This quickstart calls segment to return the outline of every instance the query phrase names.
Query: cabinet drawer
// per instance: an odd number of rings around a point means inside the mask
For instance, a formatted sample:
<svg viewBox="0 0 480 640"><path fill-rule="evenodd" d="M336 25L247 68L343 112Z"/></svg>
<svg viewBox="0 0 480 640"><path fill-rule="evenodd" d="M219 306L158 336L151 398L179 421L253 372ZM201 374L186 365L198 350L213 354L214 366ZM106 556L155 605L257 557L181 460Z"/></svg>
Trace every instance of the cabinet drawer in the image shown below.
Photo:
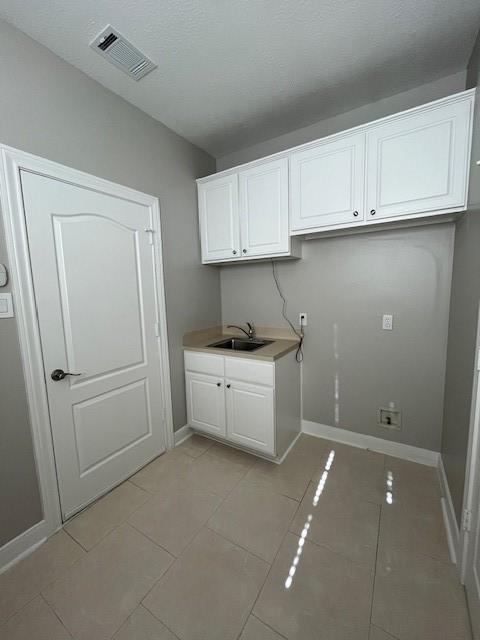
<svg viewBox="0 0 480 640"><path fill-rule="evenodd" d="M231 378L255 384L259 384L274 387L274 364L270 363L238 358L227 358L225 360L225 377Z"/></svg>
<svg viewBox="0 0 480 640"><path fill-rule="evenodd" d="M185 370L194 372L223 377L224 375L224 360L223 356L205 354L205 353L190 351L185 351L184 355L185 363Z"/></svg>

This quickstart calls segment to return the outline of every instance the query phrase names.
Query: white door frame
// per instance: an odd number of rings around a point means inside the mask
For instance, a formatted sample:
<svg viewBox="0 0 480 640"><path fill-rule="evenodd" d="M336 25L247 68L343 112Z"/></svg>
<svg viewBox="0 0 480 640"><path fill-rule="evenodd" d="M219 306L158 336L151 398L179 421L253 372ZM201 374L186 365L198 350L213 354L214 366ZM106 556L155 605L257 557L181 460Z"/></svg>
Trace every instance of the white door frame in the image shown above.
<svg viewBox="0 0 480 640"><path fill-rule="evenodd" d="M462 509L462 518L466 510L472 514L478 512L473 503L476 494L475 485L478 480L480 472L480 461L474 458L475 454L480 450L479 446L480 434L480 309L479 307L477 330L477 335L475 351L474 376L472 390L470 425L466 464L466 474L464 488L464 495ZM469 545L473 540L474 531L469 531L461 527L459 545L459 552L458 556L460 560L459 570L461 583L465 584L469 551Z"/></svg>
<svg viewBox="0 0 480 640"><path fill-rule="evenodd" d="M163 266L159 199L152 196L4 145L0 145L0 200L5 232L7 252L10 265L12 289L28 403L34 452L44 519L0 548L0 572L31 551L62 526L58 488L42 353L30 261L20 178L20 169L84 187L106 194L130 200L148 207L152 213L156 274L156 293L160 325L158 344L162 381L162 397L165 414L165 442L167 450L173 447L174 441L169 359Z"/></svg>

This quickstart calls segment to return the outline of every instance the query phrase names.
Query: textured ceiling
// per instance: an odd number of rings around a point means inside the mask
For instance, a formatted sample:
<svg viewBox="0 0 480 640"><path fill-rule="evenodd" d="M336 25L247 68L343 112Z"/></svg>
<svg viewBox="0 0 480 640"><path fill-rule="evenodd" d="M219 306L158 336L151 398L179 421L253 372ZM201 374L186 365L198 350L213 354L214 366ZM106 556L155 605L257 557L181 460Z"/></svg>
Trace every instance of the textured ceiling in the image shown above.
<svg viewBox="0 0 480 640"><path fill-rule="evenodd" d="M110 89L216 157L294 129L465 68L480 24L480 0L94 0L1 0L0 16L7 20ZM159 65L155 71L138 83L128 77L89 48L89 43L109 22Z"/></svg>

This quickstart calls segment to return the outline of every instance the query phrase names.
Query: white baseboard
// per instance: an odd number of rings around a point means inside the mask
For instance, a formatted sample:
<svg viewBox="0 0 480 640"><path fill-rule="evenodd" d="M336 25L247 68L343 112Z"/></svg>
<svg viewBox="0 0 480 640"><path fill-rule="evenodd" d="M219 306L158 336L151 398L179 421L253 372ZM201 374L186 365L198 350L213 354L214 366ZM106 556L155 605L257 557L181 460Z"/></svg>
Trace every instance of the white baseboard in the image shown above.
<svg viewBox="0 0 480 640"><path fill-rule="evenodd" d="M44 542L50 536L47 532L47 523L43 520L34 525L0 548L0 574L6 571L12 566L30 554Z"/></svg>
<svg viewBox="0 0 480 640"><path fill-rule="evenodd" d="M440 454L438 464L438 472L442 495L442 499L441 499L443 515L450 555L452 562L457 565L460 541L460 533L456 518L448 482L443 463L443 461Z"/></svg>
<svg viewBox="0 0 480 640"><path fill-rule="evenodd" d="M325 438L333 441L357 447L366 449L414 462L434 467L437 467L440 454L437 452L409 445L389 441L376 437L353 432L343 429L305 420L302 420L302 432L313 436Z"/></svg>
<svg viewBox="0 0 480 640"><path fill-rule="evenodd" d="M301 432L299 432L289 446L281 458L273 460L276 464L281 464L286 458L295 445L297 441L301 435Z"/></svg>
<svg viewBox="0 0 480 640"><path fill-rule="evenodd" d="M188 424L187 424L174 432L174 445L177 446L192 436L194 432Z"/></svg>

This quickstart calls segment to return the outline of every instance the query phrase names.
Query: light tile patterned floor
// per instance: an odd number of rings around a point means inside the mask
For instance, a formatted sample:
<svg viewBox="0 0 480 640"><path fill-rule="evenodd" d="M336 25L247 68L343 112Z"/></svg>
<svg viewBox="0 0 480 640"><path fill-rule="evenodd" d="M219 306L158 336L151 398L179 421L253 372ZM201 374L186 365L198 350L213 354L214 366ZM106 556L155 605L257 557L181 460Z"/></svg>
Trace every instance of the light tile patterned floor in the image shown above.
<svg viewBox="0 0 480 640"><path fill-rule="evenodd" d="M471 639L464 594L449 558L441 510L439 483L434 469L303 435L283 464L278 466L196 436L159 458L74 519L33 554L0 576L0 640L398 640L467 640Z"/></svg>

